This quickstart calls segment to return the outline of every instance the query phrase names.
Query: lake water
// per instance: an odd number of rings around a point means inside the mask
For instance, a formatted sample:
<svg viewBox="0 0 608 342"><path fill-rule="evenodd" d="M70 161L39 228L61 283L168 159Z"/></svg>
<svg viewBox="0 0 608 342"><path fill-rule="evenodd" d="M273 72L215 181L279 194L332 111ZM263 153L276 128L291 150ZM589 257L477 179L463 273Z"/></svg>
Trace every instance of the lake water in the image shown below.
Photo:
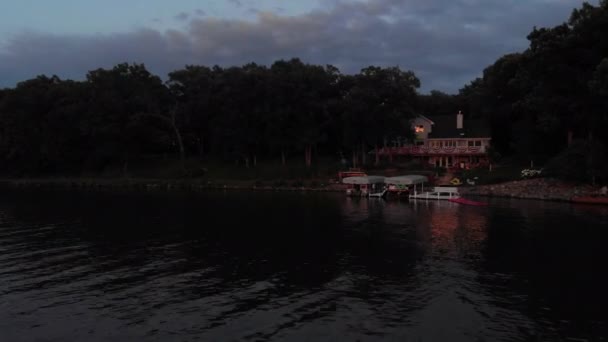
<svg viewBox="0 0 608 342"><path fill-rule="evenodd" d="M408 202L346 198L341 194L261 193L245 192L173 193L3 191L0 201L0 341L453 341L605 341L608 335L608 283L605 263L608 258L608 207L518 200L492 200L490 207L474 207L445 202Z"/></svg>

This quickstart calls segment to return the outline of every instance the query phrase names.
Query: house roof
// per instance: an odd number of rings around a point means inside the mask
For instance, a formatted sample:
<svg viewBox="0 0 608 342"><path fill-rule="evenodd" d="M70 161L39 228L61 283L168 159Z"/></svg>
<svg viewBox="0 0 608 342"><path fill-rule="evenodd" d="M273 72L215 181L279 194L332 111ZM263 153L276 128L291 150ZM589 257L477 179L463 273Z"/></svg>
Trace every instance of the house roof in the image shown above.
<svg viewBox="0 0 608 342"><path fill-rule="evenodd" d="M428 121L429 123L434 124L434 122L432 120L425 116L420 114L419 116L418 114L418 117L424 119Z"/></svg>
<svg viewBox="0 0 608 342"><path fill-rule="evenodd" d="M356 176L343 178L342 181L345 184L366 184L379 183L383 183L385 178L384 176L377 176L371 175L369 176Z"/></svg>
<svg viewBox="0 0 608 342"><path fill-rule="evenodd" d="M467 119L465 115L463 119L463 129L456 129L456 115L448 115L446 116L435 116L430 119L434 122L432 130L428 137L429 139L448 138L490 138L491 135L489 127L484 120L476 119Z"/></svg>

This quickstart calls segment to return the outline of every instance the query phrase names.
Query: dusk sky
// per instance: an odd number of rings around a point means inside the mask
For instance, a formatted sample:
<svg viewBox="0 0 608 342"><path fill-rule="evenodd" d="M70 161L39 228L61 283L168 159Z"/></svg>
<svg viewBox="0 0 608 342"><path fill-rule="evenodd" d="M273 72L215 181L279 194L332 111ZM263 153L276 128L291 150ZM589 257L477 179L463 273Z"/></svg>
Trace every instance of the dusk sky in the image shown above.
<svg viewBox="0 0 608 342"><path fill-rule="evenodd" d="M267 65L278 59L301 58L304 62L336 65L343 73L354 73L369 65L394 66L413 71L422 81L422 93L434 89L452 93L481 74L482 70L504 54L524 50L528 44L526 37L533 27L554 26L566 20L573 9L583 4L581 0L328 0L324 1L278 0L175 0L2 0L0 7L0 87L12 87L18 82L40 74L57 75L62 78L83 79L87 71L101 67L108 68L120 62L144 63L152 72L164 78L168 72L190 64L231 66L252 62ZM597 6L598 0L589 2Z"/></svg>

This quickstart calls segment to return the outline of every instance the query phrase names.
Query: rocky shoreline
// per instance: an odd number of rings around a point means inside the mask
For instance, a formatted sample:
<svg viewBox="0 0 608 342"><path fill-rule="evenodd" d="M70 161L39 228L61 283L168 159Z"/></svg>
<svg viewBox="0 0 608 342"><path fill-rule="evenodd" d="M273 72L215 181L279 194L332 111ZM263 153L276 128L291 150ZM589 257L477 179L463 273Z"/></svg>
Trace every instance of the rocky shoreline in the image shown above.
<svg viewBox="0 0 608 342"><path fill-rule="evenodd" d="M574 196L591 196L600 194L600 187L583 184L578 184L570 183L550 178L536 178L532 179L514 181L497 184L472 186L462 188L461 193L470 195L494 197L503 197L525 199L531 199L555 201L571 201Z"/></svg>
<svg viewBox="0 0 608 342"><path fill-rule="evenodd" d="M344 185L330 182L297 186L291 185L260 185L253 181L218 180L214 181L198 179L94 179L8 179L0 180L0 187L9 188L62 189L95 190L129 190L152 191L198 191L221 190L266 191L321 192L342 192L346 189ZM549 178L537 178L535 179L521 180L489 185L465 186L460 187L460 194L474 196L498 197L570 202L574 196L597 196L600 192L600 186L594 186L583 184L575 184Z"/></svg>

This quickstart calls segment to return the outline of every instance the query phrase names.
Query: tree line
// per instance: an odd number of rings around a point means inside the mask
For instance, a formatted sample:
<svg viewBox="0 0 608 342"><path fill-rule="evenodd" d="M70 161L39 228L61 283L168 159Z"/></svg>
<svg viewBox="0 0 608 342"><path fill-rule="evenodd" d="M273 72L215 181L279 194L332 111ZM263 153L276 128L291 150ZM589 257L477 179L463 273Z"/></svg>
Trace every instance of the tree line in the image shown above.
<svg viewBox="0 0 608 342"><path fill-rule="evenodd" d="M602 0L597 7L586 3L573 11L568 21L553 28L534 28L528 36L531 45L524 51L503 56L483 71L483 76L467 84L455 96L432 90L429 94L419 94L420 82L413 71L370 66L353 75L341 73L336 67L307 64L297 59L279 60L268 66L249 64L227 68L191 65L169 73L165 83L141 64L119 64L110 69L91 70L83 81L62 80L55 76L41 76L18 83L15 87L0 90L0 172L17 175L76 174L99 171L111 165L120 165L127 174L130 162L146 156L174 156L183 162L186 158L217 159L252 167L261 159L279 160L284 164L296 159L310 166L317 155L347 158L354 165L379 162L377 154L368 154L398 137L412 138L408 122L415 114L452 115L461 109L467 116L486 119L492 128L493 146L496 155L517 160L533 160L547 165L557 176L583 180L601 179L607 173L608 115L608 39L608 1Z"/></svg>
<svg viewBox="0 0 608 342"><path fill-rule="evenodd" d="M601 0L597 7L586 3L574 11L566 22L551 28L534 28L527 38L531 43L524 52L505 55L483 71L483 76L474 80L461 89L458 96L468 112L487 119L492 127L493 145L501 154L545 163L553 175L578 180L606 180L608 173L607 158L608 132L608 34L608 1Z"/></svg>
<svg viewBox="0 0 608 342"><path fill-rule="evenodd" d="M366 163L367 150L380 147L392 133L404 135L403 128L415 113L419 81L413 73L395 67L383 68L371 66L354 75L343 75L336 67L306 64L298 59L276 61L269 67L253 64L227 68L192 65L170 73L166 83L139 64L120 64L110 69L99 69L88 72L84 81L61 80L57 77L40 76L17 84L16 88L3 90L0 94L0 156L3 170L27 174L59 174L101 170L110 165L121 165L127 173L130 161L150 155L176 155L182 160L188 157L212 158L254 166L259 158L282 160L284 164L297 156L310 167L314 154L347 154L354 164Z"/></svg>

